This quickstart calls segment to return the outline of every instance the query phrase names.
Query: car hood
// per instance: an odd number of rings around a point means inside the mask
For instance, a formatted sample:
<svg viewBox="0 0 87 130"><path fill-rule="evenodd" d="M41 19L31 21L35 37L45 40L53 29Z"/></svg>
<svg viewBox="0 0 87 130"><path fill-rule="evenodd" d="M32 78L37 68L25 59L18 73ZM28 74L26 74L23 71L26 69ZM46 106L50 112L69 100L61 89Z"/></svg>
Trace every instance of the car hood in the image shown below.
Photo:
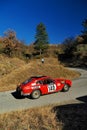
<svg viewBox="0 0 87 130"><path fill-rule="evenodd" d="M61 78L57 78L53 80L57 82L66 83L72 85L72 81L68 79Z"/></svg>

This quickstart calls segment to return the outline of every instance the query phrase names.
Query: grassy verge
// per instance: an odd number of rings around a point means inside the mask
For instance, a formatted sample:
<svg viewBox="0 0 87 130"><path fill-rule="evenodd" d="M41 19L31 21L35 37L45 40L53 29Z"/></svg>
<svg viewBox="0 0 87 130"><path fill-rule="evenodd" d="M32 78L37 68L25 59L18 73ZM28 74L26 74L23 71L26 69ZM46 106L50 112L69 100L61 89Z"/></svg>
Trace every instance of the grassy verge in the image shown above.
<svg viewBox="0 0 87 130"><path fill-rule="evenodd" d="M55 116L54 111L53 113L50 106L47 107L43 107L32 109L27 110L23 111L21 111L11 112L10 114L6 113L7 114L0 115L0 120L1 120L0 125L0 127L1 125L0 130L4 129L3 130L7 128L7 130L53 130L51 129L56 130L55 128L57 127L56 117Z"/></svg>
<svg viewBox="0 0 87 130"><path fill-rule="evenodd" d="M3 114L0 115L0 130L75 130L86 130L87 128L86 122L87 120L87 102L83 103L81 103L79 102L78 104L73 102L73 105L71 100L67 105L62 104L46 106L45 107L35 108L27 110L19 111Z"/></svg>

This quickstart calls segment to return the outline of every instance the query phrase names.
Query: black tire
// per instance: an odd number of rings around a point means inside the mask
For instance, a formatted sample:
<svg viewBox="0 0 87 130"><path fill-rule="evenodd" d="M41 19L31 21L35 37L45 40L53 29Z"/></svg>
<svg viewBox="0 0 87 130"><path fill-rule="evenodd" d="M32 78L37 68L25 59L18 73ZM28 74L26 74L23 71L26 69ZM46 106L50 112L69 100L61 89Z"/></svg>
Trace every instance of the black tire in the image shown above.
<svg viewBox="0 0 87 130"><path fill-rule="evenodd" d="M65 92L69 91L69 87L70 88L68 84L65 84L63 88L64 93Z"/></svg>
<svg viewBox="0 0 87 130"><path fill-rule="evenodd" d="M31 95L31 98L36 99L38 99L40 96L41 95L40 90L34 90Z"/></svg>

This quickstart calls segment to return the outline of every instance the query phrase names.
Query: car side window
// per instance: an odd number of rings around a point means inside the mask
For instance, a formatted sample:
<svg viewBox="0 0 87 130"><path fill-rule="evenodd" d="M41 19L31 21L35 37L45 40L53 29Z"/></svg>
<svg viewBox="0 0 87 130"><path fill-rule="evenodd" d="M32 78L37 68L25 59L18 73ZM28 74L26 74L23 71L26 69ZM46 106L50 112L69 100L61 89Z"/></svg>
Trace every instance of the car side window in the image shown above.
<svg viewBox="0 0 87 130"><path fill-rule="evenodd" d="M49 79L45 79L43 82L43 84L49 84L53 83L53 80Z"/></svg>

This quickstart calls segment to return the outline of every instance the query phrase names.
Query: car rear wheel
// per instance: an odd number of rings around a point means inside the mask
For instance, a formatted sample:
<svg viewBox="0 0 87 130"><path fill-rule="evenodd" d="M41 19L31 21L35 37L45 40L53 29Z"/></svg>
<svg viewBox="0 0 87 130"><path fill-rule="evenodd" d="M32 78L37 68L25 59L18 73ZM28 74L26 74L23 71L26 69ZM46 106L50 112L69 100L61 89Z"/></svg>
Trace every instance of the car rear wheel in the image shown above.
<svg viewBox="0 0 87 130"><path fill-rule="evenodd" d="M39 98L41 94L40 91L41 90L34 90L31 95L32 98L35 99Z"/></svg>
<svg viewBox="0 0 87 130"><path fill-rule="evenodd" d="M69 89L69 85L67 84L65 84L63 90L65 92L67 92Z"/></svg>

